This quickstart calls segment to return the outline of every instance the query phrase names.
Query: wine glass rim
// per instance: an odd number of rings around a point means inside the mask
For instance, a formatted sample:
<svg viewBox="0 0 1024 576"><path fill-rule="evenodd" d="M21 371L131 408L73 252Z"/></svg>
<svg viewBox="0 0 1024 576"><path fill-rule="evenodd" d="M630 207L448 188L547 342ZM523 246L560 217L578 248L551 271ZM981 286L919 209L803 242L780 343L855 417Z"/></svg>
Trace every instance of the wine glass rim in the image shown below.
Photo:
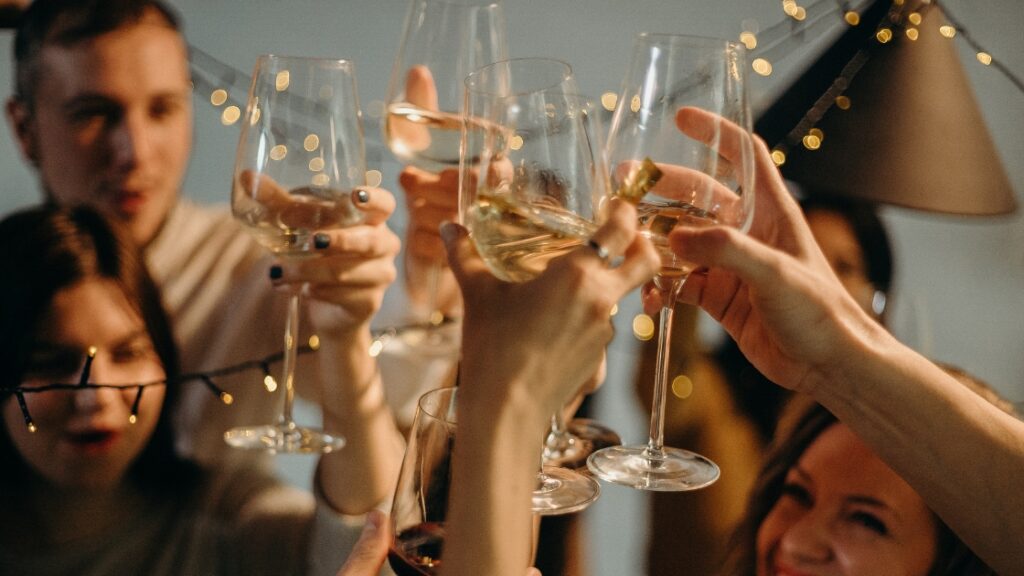
<svg viewBox="0 0 1024 576"><path fill-rule="evenodd" d="M657 42L669 44L681 44L723 45L733 50L747 49L744 44L719 37L696 35L653 32L640 32L635 35L636 42Z"/></svg>
<svg viewBox="0 0 1024 576"><path fill-rule="evenodd" d="M574 75L572 65L563 60L550 57L519 57L494 62L481 67L473 71L463 80L467 90L476 94L482 94L506 97L518 96L548 90L557 86ZM560 81L547 85L524 90L505 92L496 91L475 83L483 74L501 66L508 66L516 63L531 62L547 62L561 67L563 71Z"/></svg>
<svg viewBox="0 0 1024 576"><path fill-rule="evenodd" d="M421 395L417 403L418 409L423 415L435 420L443 421L447 424L454 426L457 422L454 408L457 401L454 397L457 392L457 387L441 387L428 391ZM445 400L435 400L443 396L454 396Z"/></svg>
<svg viewBox="0 0 1024 576"><path fill-rule="evenodd" d="M258 61L285 61L285 60L298 62L313 63L333 64L339 67L350 68L354 67L355 63L352 59L343 58L323 57L299 55L286 55L274 53L265 53L258 57Z"/></svg>

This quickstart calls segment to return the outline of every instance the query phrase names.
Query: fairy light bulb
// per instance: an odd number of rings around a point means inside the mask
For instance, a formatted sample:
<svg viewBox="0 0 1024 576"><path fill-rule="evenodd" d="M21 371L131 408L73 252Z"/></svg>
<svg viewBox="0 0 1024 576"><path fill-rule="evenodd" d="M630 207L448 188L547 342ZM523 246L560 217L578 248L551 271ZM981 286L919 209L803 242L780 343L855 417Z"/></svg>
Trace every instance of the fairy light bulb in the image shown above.
<svg viewBox="0 0 1024 576"><path fill-rule="evenodd" d="M771 156L773 163L777 166L781 166L785 164L786 160L786 156L785 152L779 149L771 151Z"/></svg>
<svg viewBox="0 0 1024 576"><path fill-rule="evenodd" d="M226 405L231 405L234 400L232 395L226 392L221 392L219 396L222 402Z"/></svg>
<svg viewBox="0 0 1024 576"><path fill-rule="evenodd" d="M268 392L272 392L276 391L278 385L276 381L271 374L266 374L263 381L266 388Z"/></svg>

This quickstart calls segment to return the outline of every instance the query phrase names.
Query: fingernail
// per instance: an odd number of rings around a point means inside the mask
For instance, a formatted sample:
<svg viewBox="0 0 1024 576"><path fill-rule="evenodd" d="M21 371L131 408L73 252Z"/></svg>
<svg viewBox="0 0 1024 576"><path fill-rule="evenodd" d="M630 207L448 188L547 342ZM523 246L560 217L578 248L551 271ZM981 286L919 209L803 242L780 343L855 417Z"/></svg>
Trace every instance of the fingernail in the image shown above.
<svg viewBox="0 0 1024 576"><path fill-rule="evenodd" d="M370 196L369 192L362 189L358 189L353 192L354 202L361 204L365 204L369 202Z"/></svg>
<svg viewBox="0 0 1024 576"><path fill-rule="evenodd" d="M314 247L318 249L322 249L327 248L330 244L330 235L323 233L316 233L314 236Z"/></svg>
<svg viewBox="0 0 1024 576"><path fill-rule="evenodd" d="M283 270L281 266L277 265L270 266L269 274L270 280L278 280L282 278L283 274Z"/></svg>

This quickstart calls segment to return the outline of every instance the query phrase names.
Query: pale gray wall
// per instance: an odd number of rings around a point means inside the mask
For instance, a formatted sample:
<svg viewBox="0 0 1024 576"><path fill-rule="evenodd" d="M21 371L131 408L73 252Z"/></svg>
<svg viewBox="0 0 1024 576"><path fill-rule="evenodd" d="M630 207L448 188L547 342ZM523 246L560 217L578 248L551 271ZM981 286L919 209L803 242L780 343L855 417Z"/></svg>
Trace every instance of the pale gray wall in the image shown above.
<svg viewBox="0 0 1024 576"><path fill-rule="evenodd" d="M990 382L1014 401L1024 401L1024 224L1020 215L998 219L969 219L929 215L890 208L884 212L896 246L898 271L894 321L896 333L928 355L965 367ZM344 57L355 60L364 111L384 95L406 7L405 0L351 1L303 0L174 0L186 20L186 33L192 43L246 73L257 55L264 52ZM765 28L782 19L780 3L752 0L506 0L512 56L554 56L573 63L583 90L593 94L616 89L626 66L632 34L641 31L675 32L736 38L744 20L755 19ZM604 496L586 515L593 545L592 575L641 575L644 495L606 484ZM978 65L965 49L962 59L975 88L981 108L1019 198L1024 192L1024 95L995 70ZM201 94L196 101L196 146L185 190L189 196L208 202L226 202L237 128L220 126L216 111ZM1024 76L1024 13L1019 0L951 0L944 3L991 52L1019 74ZM632 360L629 321L637 307L633 297L619 316L620 332L611 356L611 375L603 395L601 417L631 441L640 441L646 432L642 407L636 410L631 386ZM7 137L0 137L0 214L39 200L35 182ZM812 58L821 41L804 46L777 67L774 78L754 82L755 102L765 102L799 66ZM0 97L9 94L10 32L0 32ZM387 151L377 147L370 150L370 165L385 171L385 186L394 187L395 164ZM366 116L369 140L379 142L377 119ZM400 229L405 216L398 214L394 225ZM5 280L16 278L16 271L5 271Z"/></svg>

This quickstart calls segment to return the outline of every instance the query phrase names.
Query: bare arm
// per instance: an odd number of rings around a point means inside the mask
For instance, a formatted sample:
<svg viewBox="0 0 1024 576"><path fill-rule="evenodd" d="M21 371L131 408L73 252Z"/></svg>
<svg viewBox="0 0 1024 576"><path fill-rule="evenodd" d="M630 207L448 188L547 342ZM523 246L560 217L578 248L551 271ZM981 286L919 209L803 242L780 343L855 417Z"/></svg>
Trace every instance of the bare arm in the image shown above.
<svg viewBox="0 0 1024 576"><path fill-rule="evenodd" d="M513 285L496 280L476 254L464 230L450 225L444 229L452 269L462 288L466 305L458 412L459 428L455 449L443 573L447 576L480 574L520 576L529 565L532 515L529 501L540 456L540 444L551 414L572 397L600 367L606 345L613 335L609 314L614 303L633 288L652 277L659 262L651 244L636 235L636 216L632 207L616 202L610 220L594 237L614 255L626 254L621 267L607 270L591 248L583 246L551 262L546 272L531 282Z"/></svg>
<svg viewBox="0 0 1024 576"><path fill-rule="evenodd" d="M1024 573L1024 549L1018 544L1024 531L1024 499L1019 491L1024 482L1024 424L984 401L922 356L897 341L858 307L835 277L819 251L795 203L785 189L763 143L757 143L758 183L755 223L749 237L728 229L676 230L670 239L675 252L709 269L685 284L680 300L700 306L720 322L759 370L781 386L809 393L847 424L922 495L931 508L983 559L1000 573ZM678 120L683 131L698 133L708 118L697 112L680 113ZM650 290L644 296L650 305L656 296Z"/></svg>

